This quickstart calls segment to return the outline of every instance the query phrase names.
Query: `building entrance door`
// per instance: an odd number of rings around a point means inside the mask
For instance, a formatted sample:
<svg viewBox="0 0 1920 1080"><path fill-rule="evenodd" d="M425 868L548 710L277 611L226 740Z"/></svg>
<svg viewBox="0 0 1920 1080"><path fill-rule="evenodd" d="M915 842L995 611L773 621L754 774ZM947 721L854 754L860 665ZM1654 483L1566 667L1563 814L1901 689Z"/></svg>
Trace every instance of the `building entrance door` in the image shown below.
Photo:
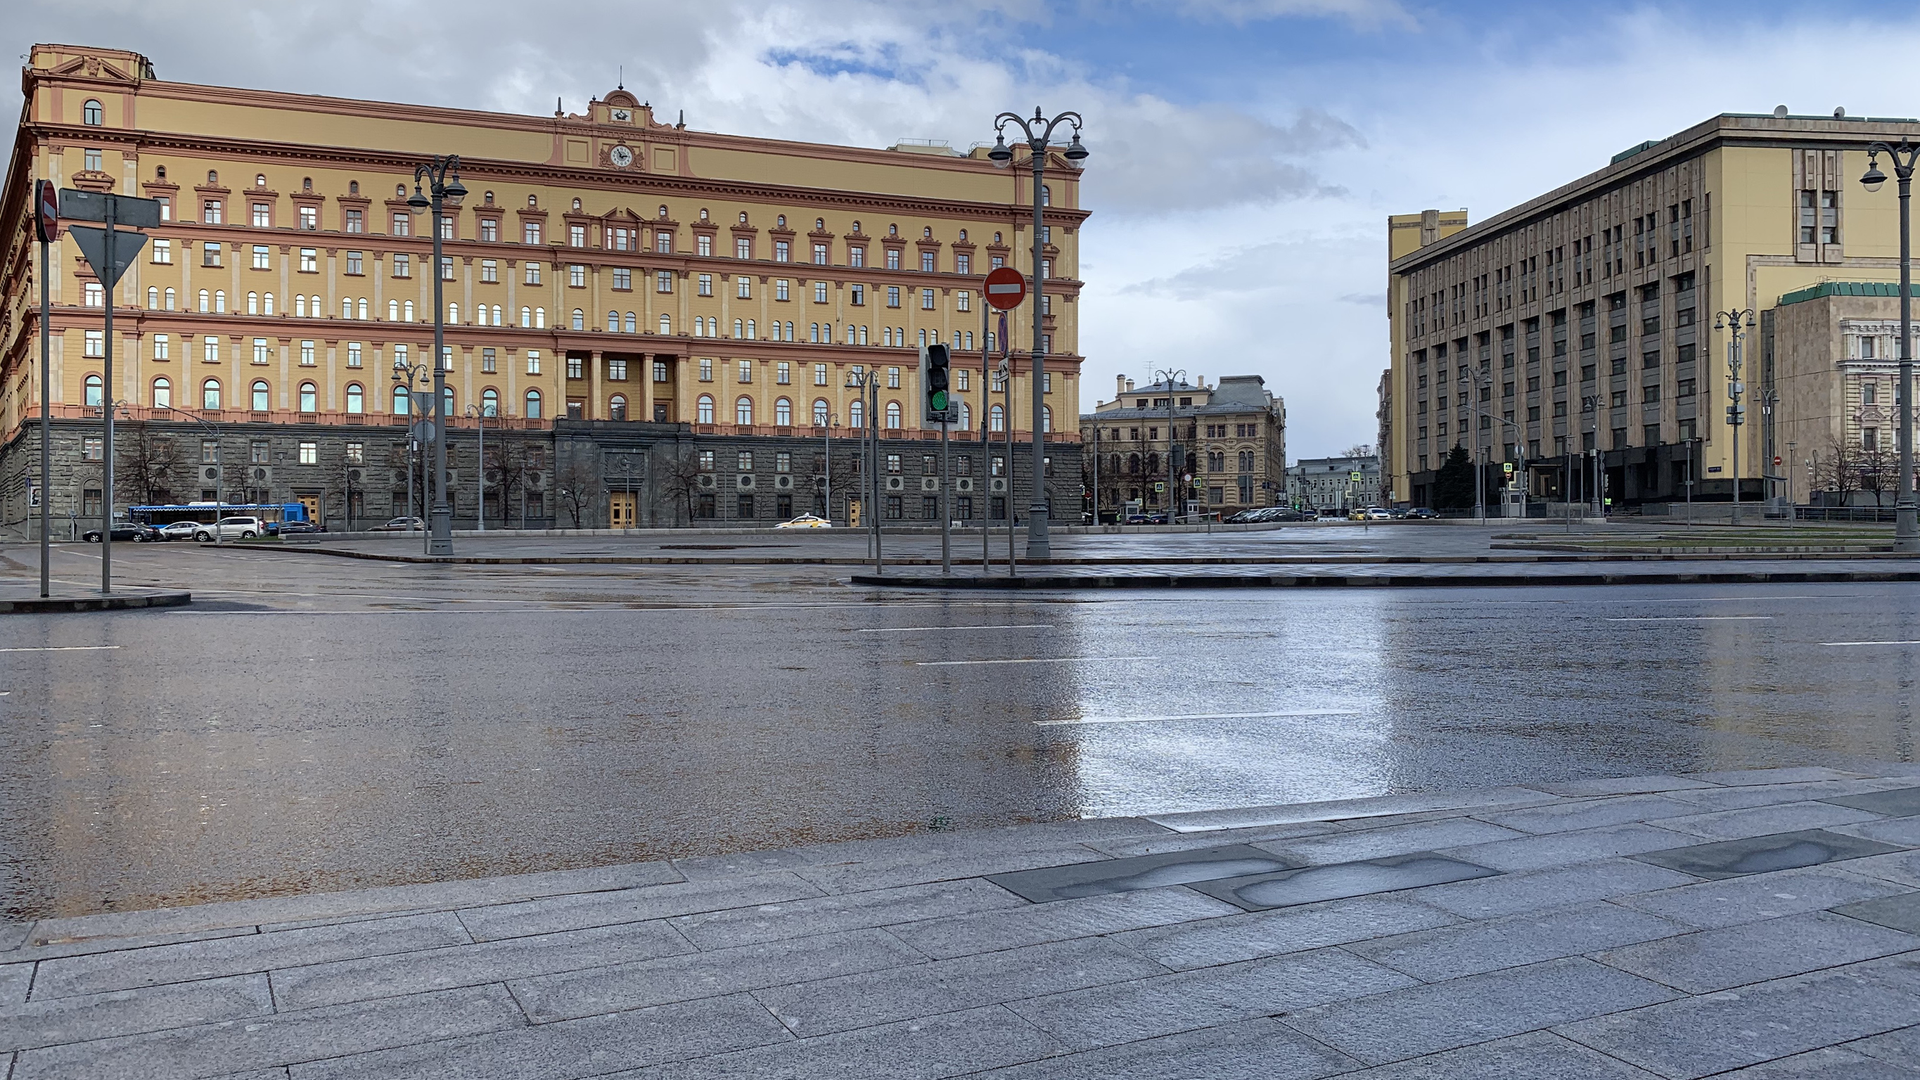
<svg viewBox="0 0 1920 1080"><path fill-rule="evenodd" d="M295 499L304 506L309 521L313 522L317 525L321 523L321 502L320 495L316 493L307 493L305 494L296 494Z"/></svg>
<svg viewBox="0 0 1920 1080"><path fill-rule="evenodd" d="M637 498L633 493L615 492L610 495L609 510L609 526L618 529L630 529L635 527L636 517Z"/></svg>

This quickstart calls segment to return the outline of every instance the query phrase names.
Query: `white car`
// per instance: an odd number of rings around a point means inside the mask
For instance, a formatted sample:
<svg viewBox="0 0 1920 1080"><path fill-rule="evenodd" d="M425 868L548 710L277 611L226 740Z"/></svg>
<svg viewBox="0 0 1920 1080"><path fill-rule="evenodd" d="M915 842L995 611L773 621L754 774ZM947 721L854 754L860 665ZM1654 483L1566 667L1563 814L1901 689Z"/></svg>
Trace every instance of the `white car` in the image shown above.
<svg viewBox="0 0 1920 1080"><path fill-rule="evenodd" d="M262 519L255 517L228 517L221 519L212 525L201 525L194 533L194 540L204 543L214 541L216 532L221 540L236 539L250 539L265 535L266 529Z"/></svg>
<svg viewBox="0 0 1920 1080"><path fill-rule="evenodd" d="M806 512L788 521L776 524L774 528L832 528L832 522Z"/></svg>
<svg viewBox="0 0 1920 1080"><path fill-rule="evenodd" d="M159 528L158 532L164 540L192 539L196 535L197 531L205 527L203 523L192 521L175 521Z"/></svg>

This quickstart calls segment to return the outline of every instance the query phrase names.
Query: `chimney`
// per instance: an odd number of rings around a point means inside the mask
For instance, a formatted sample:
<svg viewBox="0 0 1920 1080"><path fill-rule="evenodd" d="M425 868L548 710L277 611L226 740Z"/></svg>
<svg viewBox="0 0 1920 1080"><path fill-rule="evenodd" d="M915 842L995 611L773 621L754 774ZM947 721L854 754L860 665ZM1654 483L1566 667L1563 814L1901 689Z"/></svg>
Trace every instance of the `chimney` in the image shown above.
<svg viewBox="0 0 1920 1080"><path fill-rule="evenodd" d="M1130 379L1125 379L1125 390L1129 392L1133 391L1135 388L1134 380Z"/></svg>
<svg viewBox="0 0 1920 1080"><path fill-rule="evenodd" d="M1116 381L1117 393L1123 393L1128 389L1125 376L1117 374Z"/></svg>

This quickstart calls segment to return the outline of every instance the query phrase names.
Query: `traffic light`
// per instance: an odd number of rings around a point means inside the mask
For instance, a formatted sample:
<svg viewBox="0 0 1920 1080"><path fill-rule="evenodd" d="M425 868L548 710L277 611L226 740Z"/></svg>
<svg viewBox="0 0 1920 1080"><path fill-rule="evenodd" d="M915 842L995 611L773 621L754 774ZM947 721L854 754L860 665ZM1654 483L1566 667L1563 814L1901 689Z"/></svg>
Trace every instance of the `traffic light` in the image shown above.
<svg viewBox="0 0 1920 1080"><path fill-rule="evenodd" d="M950 382L950 354L948 346L938 343L921 346L920 353L924 422L928 424L941 424L949 422L951 405L949 390Z"/></svg>
<svg viewBox="0 0 1920 1080"><path fill-rule="evenodd" d="M1732 426L1739 426L1744 424L1744 417L1746 410L1744 403L1726 406L1726 413L1727 423Z"/></svg>

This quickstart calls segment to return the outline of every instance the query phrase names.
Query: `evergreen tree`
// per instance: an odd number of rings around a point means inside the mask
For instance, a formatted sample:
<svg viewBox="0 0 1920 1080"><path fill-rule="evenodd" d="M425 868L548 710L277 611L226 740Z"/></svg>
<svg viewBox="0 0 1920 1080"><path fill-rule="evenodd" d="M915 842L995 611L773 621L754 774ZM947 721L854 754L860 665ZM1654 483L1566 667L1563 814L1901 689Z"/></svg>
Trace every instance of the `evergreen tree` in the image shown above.
<svg viewBox="0 0 1920 1080"><path fill-rule="evenodd" d="M1432 491L1433 508L1439 510L1471 509L1474 505L1475 491L1473 468L1467 449L1457 444L1451 449L1436 476Z"/></svg>

